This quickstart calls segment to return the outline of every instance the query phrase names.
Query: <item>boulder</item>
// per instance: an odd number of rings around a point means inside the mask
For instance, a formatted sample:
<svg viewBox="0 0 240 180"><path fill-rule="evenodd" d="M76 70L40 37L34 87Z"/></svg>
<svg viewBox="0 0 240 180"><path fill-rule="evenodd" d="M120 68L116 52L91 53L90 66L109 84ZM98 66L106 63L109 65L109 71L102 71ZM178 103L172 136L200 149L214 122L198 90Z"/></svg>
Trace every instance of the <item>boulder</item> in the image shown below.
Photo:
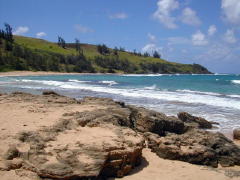
<svg viewBox="0 0 240 180"><path fill-rule="evenodd" d="M178 118L184 122L189 124L195 127L209 129L213 128L212 127L212 125L213 123L206 120L206 119L199 117L193 116L186 112L182 112L178 113Z"/></svg>
<svg viewBox="0 0 240 180"><path fill-rule="evenodd" d="M127 127L118 126L102 121L94 126L82 126L81 123L78 123L78 119L73 118L70 115L69 119L63 119L53 126L49 128L46 127L36 132L23 132L18 134L17 138L24 144L29 144L30 148L26 151L18 151L19 156L23 161L21 165L22 168L34 172L44 178L62 179L81 178L112 177L122 177L127 174L136 166L140 164L142 156L142 150L144 146L144 139L141 135ZM15 168L21 166L7 166Z"/></svg>
<svg viewBox="0 0 240 180"><path fill-rule="evenodd" d="M104 98L100 103L106 107L110 107L105 109L88 112L88 111L76 113L77 114L71 114L78 122L82 126L96 126L102 123L109 123L113 124L117 126L125 126L141 132L152 132L164 136L168 132L180 134L185 132L186 128L183 122L177 118L172 116L166 116L165 114L150 110L140 107L130 106L126 106L121 103L117 102ZM89 98L83 100L84 104L85 103L90 101ZM98 99L93 99L94 103ZM66 113L65 116L69 116Z"/></svg>
<svg viewBox="0 0 240 180"><path fill-rule="evenodd" d="M42 92L42 95L50 95L61 96L59 94L53 91L47 90L46 90Z"/></svg>
<svg viewBox="0 0 240 180"><path fill-rule="evenodd" d="M184 123L177 118L172 116L169 117L162 113L159 113L155 111L148 110L144 108L137 108L133 106L128 106L131 111L130 119L133 127L137 130L141 132L150 132L155 133L161 136L165 136L166 132L170 132L178 134L181 134L185 132L185 127Z"/></svg>
<svg viewBox="0 0 240 180"><path fill-rule="evenodd" d="M237 128L233 130L233 138L237 140L240 140L240 128Z"/></svg>
<svg viewBox="0 0 240 180"><path fill-rule="evenodd" d="M234 144L231 140L227 139L223 134L219 133L214 133L201 130L197 129L192 129L183 134L179 135L169 133L166 137L161 137L155 134L149 133L145 133L145 135L148 140L149 147L160 157L163 158L183 161L195 164L204 165L208 165L213 167L217 167L219 163L223 166L227 166L240 165L240 148Z"/></svg>

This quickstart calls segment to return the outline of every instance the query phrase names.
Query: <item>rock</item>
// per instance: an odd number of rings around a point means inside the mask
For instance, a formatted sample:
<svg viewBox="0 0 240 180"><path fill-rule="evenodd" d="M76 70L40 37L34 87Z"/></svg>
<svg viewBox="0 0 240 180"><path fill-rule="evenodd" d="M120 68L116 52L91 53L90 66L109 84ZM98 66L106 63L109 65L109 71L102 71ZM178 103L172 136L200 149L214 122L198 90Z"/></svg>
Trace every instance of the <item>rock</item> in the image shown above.
<svg viewBox="0 0 240 180"><path fill-rule="evenodd" d="M181 120L186 123L190 123L192 125L196 127L208 129L211 129L212 128L212 124L214 124L210 122L203 118L199 117L193 116L186 112L182 112L178 113L178 118Z"/></svg>
<svg viewBox="0 0 240 180"><path fill-rule="evenodd" d="M240 140L240 128L237 128L233 130L233 138L239 140Z"/></svg>
<svg viewBox="0 0 240 180"><path fill-rule="evenodd" d="M162 136L166 134L166 132L171 132L179 134L183 133L186 129L183 122L178 119L179 118L173 117L169 117L164 114L138 107L121 105L121 103L115 102L104 97L104 100L100 102L102 106L103 105L107 107L110 106L109 108L100 110L91 111L91 113L87 111L85 112L78 112L72 115L78 122L82 126L97 126L102 123L110 123L119 126L125 126L136 130L142 132L152 132L158 134ZM84 103L89 102L89 99L84 99ZM93 100L96 102L96 99Z"/></svg>
<svg viewBox="0 0 240 180"><path fill-rule="evenodd" d="M53 93L49 93L45 97L26 94L17 94L10 96L20 102L33 102L53 105L58 107L69 106L72 104L86 107L90 106L99 107L94 110L81 112L72 112L63 114L59 121L53 125L48 127L43 127L35 131L25 131L17 134L15 137L18 141L16 146L10 147L4 156L4 160L0 162L0 169L6 170L15 169L29 171L44 178L59 179L92 179L112 177L122 177L126 175L134 168L141 163L142 155L142 150L145 146L146 139L149 147L160 157L164 158L184 161L195 164L206 165L217 167L218 163L224 166L240 165L240 149L231 141L221 134L208 132L198 128L210 128L212 124L204 119L199 117L194 117L187 113L179 113L179 118L174 117L140 107L130 106L120 102L116 102L108 98L97 98L87 97L79 101L74 99L56 95Z"/></svg>
<svg viewBox="0 0 240 180"><path fill-rule="evenodd" d="M50 128L44 128L36 132L22 132L17 137L24 143L30 143L30 149L26 152L20 152L23 162L22 167L36 173L41 177L59 179L81 178L104 177L122 177L127 174L136 166L140 164L142 155L142 150L144 146L144 138L136 132L126 127L117 126L103 121L100 123L90 127L86 126L83 127L79 124L77 119L70 116L69 120L64 119Z"/></svg>
<svg viewBox="0 0 240 180"><path fill-rule="evenodd" d="M3 158L7 160L11 160L19 156L19 152L17 148L15 147L17 146L11 145L7 151L4 155L4 157Z"/></svg>
<svg viewBox="0 0 240 180"><path fill-rule="evenodd" d="M58 179L63 179L68 178L72 176L73 176L73 169L69 165L61 163L51 163L47 164L43 164L42 167L41 165L37 171L38 175L41 177L51 178Z"/></svg>
<svg viewBox="0 0 240 180"><path fill-rule="evenodd" d="M43 90L42 95L50 95L61 96L59 94L53 91L46 91L48 90L44 91Z"/></svg>
<svg viewBox="0 0 240 180"><path fill-rule="evenodd" d="M5 164L7 168L6 170L10 170L17 169L21 168L23 163L23 160L19 158L14 158L16 159L6 161Z"/></svg>
<svg viewBox="0 0 240 180"><path fill-rule="evenodd" d="M155 133L161 136L165 136L166 132L170 132L178 134L184 133L185 132L185 128L184 123L175 117L169 117L162 113L160 113L142 108L137 108L132 106L128 106L131 111L130 119L131 117L132 126L136 129L141 132L150 132Z"/></svg>
<svg viewBox="0 0 240 180"><path fill-rule="evenodd" d="M235 145L235 144L220 133L216 133L208 132L202 130L192 129L183 134L179 135L169 133L166 137L161 137L155 134L149 133L145 133L145 135L148 140L149 147L160 157L168 159L185 161L190 163L202 165L208 165L213 167L217 167L219 162L223 166L227 166L240 165L240 148Z"/></svg>

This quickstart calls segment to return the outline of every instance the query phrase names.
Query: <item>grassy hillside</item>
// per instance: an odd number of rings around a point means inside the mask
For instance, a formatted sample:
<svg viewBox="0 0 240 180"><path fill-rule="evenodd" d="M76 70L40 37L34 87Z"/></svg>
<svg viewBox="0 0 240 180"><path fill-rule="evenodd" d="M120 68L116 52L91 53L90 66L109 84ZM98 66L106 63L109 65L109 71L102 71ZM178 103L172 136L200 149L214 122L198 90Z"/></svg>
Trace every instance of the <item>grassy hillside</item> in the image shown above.
<svg viewBox="0 0 240 180"><path fill-rule="evenodd" d="M108 49L109 52L105 54L100 54L96 45L80 44L83 53L79 54L75 49L75 44L66 44L65 48L58 46L58 44L39 39L20 36L14 36L14 42L12 48L6 48L8 44L4 39L0 39L0 71L21 70L31 70L35 71L39 70L48 71L77 72L101 72L105 73L108 72L115 73L113 72L122 73L210 73L207 69L199 65L182 64L170 62L159 58L147 57L141 55L118 50Z"/></svg>

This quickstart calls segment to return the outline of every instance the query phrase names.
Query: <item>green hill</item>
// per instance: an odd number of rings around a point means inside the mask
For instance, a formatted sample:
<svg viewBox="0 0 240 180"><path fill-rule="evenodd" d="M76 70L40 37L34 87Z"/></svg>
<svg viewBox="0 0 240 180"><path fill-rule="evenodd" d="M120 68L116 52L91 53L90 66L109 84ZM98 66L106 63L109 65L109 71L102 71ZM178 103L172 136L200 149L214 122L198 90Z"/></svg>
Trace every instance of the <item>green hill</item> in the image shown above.
<svg viewBox="0 0 240 180"><path fill-rule="evenodd" d="M65 48L63 48L56 43L50 42L45 40L20 36L14 36L14 42L10 43L4 39L0 37L0 71L23 70L40 71L79 72L85 72L118 73L204 73L210 73L207 69L200 65L196 64L183 64L170 62L159 58L147 57L137 53L126 52L122 50L107 48L106 53L99 53L99 46L87 44L80 44L81 52L76 51L76 44L72 43L66 44Z"/></svg>

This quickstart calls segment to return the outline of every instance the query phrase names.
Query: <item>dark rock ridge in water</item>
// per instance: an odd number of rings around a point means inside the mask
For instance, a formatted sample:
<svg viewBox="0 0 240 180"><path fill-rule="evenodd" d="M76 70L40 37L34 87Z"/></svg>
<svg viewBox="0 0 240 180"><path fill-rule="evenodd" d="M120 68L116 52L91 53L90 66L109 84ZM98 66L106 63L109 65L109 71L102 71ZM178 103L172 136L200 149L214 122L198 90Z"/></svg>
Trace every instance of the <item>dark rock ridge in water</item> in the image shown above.
<svg viewBox="0 0 240 180"><path fill-rule="evenodd" d="M208 132L202 128L212 128L212 123L202 118L193 116L184 112L178 114L178 118L160 113L140 107L126 105L122 102L116 102L111 99L105 98L86 97L80 101L65 97L52 92L44 93L44 97L21 93L15 93L8 96L19 96L24 101L31 99L33 101L39 98L46 102L66 104L93 105L97 105L104 108L91 111L65 113L56 125L49 127L44 127L38 131L30 131L17 134L16 137L19 141L19 144L26 144L30 147L25 151L18 149L18 145L9 147L3 158L5 159L5 170L16 169L22 168L34 172L43 178L64 179L82 179L86 178L91 179L110 177L122 177L126 175L135 167L141 163L142 153L142 149L147 146L160 157L173 160L178 160L201 165L205 165L216 167L220 164L223 166L229 166L240 165L240 148L220 133Z"/></svg>

